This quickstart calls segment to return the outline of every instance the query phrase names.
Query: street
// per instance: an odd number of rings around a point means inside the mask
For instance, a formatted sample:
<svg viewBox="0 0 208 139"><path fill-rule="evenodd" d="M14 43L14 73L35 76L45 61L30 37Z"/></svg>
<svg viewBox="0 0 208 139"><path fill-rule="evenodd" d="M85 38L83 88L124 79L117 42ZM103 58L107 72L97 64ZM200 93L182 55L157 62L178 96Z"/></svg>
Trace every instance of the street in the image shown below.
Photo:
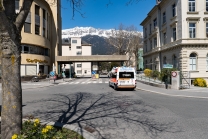
<svg viewBox="0 0 208 139"><path fill-rule="evenodd" d="M42 120L64 123L73 124L92 133L97 139L139 139L137 138L146 139L154 138L163 139L173 139L177 138L184 139L190 138L191 139L204 139L208 138L207 130L208 120L208 99L188 98L167 96L139 90L132 91L126 90L122 90L116 91L112 88L108 86L108 78L101 78L98 80L93 80L90 78L79 78L81 79L76 79L69 82L63 82L53 86L39 88L39 87L31 89L23 89L23 117L32 116L40 118Z"/></svg>

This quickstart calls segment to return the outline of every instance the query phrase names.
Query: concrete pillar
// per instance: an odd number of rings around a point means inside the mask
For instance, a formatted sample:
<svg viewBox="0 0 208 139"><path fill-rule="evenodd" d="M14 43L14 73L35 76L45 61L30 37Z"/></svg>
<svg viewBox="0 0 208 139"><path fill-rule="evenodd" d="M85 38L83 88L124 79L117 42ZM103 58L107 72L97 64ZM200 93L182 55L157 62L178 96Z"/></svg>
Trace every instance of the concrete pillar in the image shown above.
<svg viewBox="0 0 208 139"><path fill-rule="evenodd" d="M172 71L171 73L172 79L172 83L171 88L176 89L180 89L180 71Z"/></svg>

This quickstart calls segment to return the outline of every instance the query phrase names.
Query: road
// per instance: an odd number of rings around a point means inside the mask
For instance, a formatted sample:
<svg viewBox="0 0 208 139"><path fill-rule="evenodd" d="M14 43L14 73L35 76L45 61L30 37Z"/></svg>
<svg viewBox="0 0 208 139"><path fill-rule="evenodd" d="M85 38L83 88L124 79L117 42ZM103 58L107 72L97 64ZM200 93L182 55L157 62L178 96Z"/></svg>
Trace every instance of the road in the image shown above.
<svg viewBox="0 0 208 139"><path fill-rule="evenodd" d="M166 96L138 90L135 91L123 90L116 91L108 86L108 78L104 78L97 80L92 80L89 78L81 78L65 83L60 83L57 85L48 87L23 90L23 113L24 117L31 115L35 117L38 117L43 120L65 123L76 125L91 132L99 139L149 139L153 138L164 139L174 139L178 138L183 139L208 139L208 99L187 98Z"/></svg>

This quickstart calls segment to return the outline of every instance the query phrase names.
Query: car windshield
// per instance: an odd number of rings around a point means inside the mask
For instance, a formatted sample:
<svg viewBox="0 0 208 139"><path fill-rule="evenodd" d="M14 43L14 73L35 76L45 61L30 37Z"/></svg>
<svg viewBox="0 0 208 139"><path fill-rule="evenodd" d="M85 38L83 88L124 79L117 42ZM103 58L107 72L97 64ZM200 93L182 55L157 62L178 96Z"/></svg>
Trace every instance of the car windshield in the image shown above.
<svg viewBox="0 0 208 139"><path fill-rule="evenodd" d="M119 78L134 78L134 73L132 72L119 72Z"/></svg>

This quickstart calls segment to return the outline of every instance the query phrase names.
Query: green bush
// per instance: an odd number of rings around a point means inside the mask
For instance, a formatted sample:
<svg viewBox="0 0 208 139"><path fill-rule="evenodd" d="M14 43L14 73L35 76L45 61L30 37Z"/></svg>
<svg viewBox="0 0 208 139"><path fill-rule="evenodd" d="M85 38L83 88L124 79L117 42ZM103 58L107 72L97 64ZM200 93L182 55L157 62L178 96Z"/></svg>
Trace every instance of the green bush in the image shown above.
<svg viewBox="0 0 208 139"><path fill-rule="evenodd" d="M151 77L152 72L153 71L149 69L145 69L144 72L145 76L150 77Z"/></svg>
<svg viewBox="0 0 208 139"><path fill-rule="evenodd" d="M171 78L171 73L172 71L176 71L178 69L172 68L163 68L161 71L160 76L160 80L164 82L169 78L170 80Z"/></svg>
<svg viewBox="0 0 208 139"><path fill-rule="evenodd" d="M151 76L151 77L155 79L159 77L160 73L159 71L155 70L156 71L152 71Z"/></svg>
<svg viewBox="0 0 208 139"><path fill-rule="evenodd" d="M205 80L202 78L196 78L193 82L194 86L204 87L208 87L207 86L206 80Z"/></svg>
<svg viewBox="0 0 208 139"><path fill-rule="evenodd" d="M15 133L12 137L12 139L85 139L82 136L75 132L74 131L63 128L60 128L54 127L50 125L41 125L39 119L34 119L36 120L29 120L24 122L23 124L23 128L20 135L16 134Z"/></svg>

